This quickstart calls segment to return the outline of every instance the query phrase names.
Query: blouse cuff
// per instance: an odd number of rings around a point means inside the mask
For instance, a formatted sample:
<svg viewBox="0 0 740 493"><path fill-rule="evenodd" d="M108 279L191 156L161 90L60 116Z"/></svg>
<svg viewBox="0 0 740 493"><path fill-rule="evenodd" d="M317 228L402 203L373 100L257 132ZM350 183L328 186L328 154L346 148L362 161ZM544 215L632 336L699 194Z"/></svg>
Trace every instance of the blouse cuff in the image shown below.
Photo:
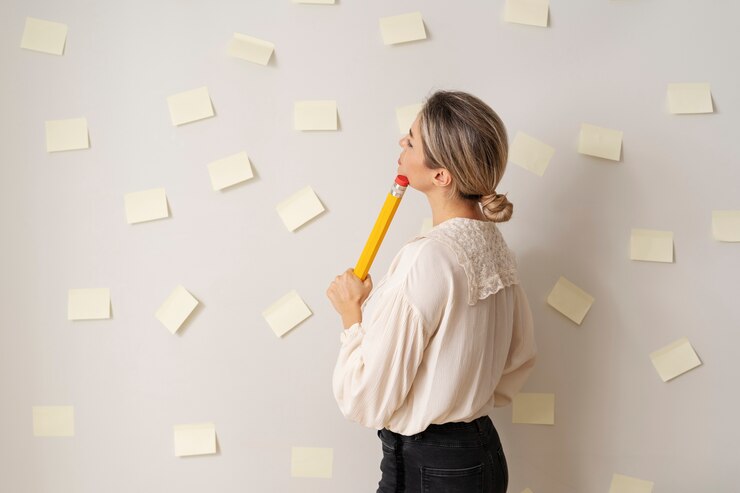
<svg viewBox="0 0 740 493"><path fill-rule="evenodd" d="M340 342L343 344L350 340L364 335L364 331L359 321L346 329L344 329L340 335Z"/></svg>

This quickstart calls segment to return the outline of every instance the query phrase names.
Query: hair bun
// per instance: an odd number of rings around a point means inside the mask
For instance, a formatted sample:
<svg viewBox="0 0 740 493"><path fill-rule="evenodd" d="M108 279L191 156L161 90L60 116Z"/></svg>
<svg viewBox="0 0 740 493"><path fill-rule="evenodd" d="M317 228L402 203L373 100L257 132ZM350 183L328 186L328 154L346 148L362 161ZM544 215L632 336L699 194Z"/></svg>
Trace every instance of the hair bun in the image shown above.
<svg viewBox="0 0 740 493"><path fill-rule="evenodd" d="M494 194L483 196L480 201L481 209L487 220L495 222L506 222L511 218L513 211L513 204L509 202L505 194L500 194L494 193Z"/></svg>

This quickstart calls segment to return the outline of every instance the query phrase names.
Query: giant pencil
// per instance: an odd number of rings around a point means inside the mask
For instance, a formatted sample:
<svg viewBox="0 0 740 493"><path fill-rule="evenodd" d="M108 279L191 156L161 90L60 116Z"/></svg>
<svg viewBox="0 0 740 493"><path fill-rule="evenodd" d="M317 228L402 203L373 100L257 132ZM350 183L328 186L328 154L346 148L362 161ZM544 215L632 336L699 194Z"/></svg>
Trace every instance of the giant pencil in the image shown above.
<svg viewBox="0 0 740 493"><path fill-rule="evenodd" d="M385 201L354 270L355 275L362 280L365 280L376 255L408 185L408 179L404 176L398 175Z"/></svg>

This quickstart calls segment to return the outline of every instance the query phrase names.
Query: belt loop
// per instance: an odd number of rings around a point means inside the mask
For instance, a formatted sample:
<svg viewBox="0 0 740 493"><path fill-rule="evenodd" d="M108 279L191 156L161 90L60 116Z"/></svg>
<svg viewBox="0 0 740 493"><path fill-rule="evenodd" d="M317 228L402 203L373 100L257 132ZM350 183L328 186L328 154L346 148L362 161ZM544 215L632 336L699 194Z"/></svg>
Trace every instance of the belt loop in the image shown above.
<svg viewBox="0 0 740 493"><path fill-rule="evenodd" d="M485 431L482 420L486 417L484 416L475 420L475 425L477 429L478 435L482 443L485 447L489 447L489 437Z"/></svg>
<svg viewBox="0 0 740 493"><path fill-rule="evenodd" d="M400 434L394 433L395 439L395 444L394 451L396 466L396 476L395 480L396 486L396 493L401 493L405 491L405 466L403 458L403 442Z"/></svg>

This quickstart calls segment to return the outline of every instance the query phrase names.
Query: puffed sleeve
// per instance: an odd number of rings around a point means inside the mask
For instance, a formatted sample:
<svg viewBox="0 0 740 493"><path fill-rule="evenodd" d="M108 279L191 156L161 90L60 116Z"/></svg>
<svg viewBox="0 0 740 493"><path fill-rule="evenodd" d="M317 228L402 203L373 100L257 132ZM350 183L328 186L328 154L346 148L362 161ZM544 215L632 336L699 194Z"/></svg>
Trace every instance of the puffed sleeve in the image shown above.
<svg viewBox="0 0 740 493"><path fill-rule="evenodd" d="M333 391L340 409L344 416L365 426L377 429L383 429L396 410L402 406L408 395L417 373L427 346L439 323L449 292L449 268L440 268L440 249L444 248L427 239L423 239L406 246L398 256L379 296L373 300L373 309L363 313L363 321L348 328L341 336L342 342L333 377Z"/></svg>
<svg viewBox="0 0 740 493"><path fill-rule="evenodd" d="M340 409L345 417L371 428L382 429L395 410L399 408L407 396L421 361L427 341L420 313L409 303L403 285L386 294L370 318L348 328L342 335L343 342L340 349L333 376L333 392Z"/></svg>
<svg viewBox="0 0 740 493"><path fill-rule="evenodd" d="M521 389L532 370L536 357L536 348L533 331L533 322L531 312L526 295L521 286L517 284L514 291L513 326L511 343L507 359L502 376L494 392L494 405L498 407L505 406L511 403L513 397Z"/></svg>

